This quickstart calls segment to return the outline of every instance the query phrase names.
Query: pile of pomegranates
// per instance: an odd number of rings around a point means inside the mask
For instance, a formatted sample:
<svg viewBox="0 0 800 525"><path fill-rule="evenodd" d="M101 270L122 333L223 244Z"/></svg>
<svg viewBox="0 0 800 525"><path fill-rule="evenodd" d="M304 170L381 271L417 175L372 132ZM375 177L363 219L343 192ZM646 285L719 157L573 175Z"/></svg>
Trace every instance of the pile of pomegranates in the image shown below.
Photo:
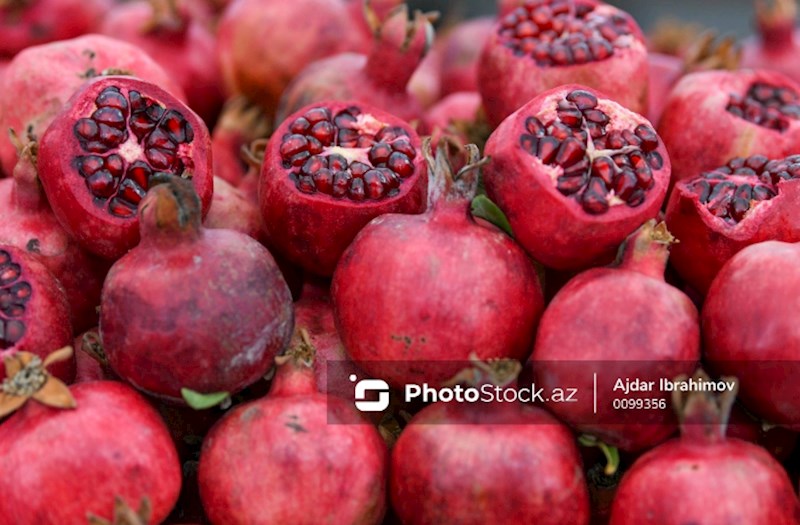
<svg viewBox="0 0 800 525"><path fill-rule="evenodd" d="M0 5L0 292L0 525L733 525L800 525L800 322L800 111L797 0L753 0L753 35L743 39L695 29L655 36L645 20L604 0L501 0L483 3L483 16L463 19L462 0L440 13L421 0L10 0Z"/></svg>

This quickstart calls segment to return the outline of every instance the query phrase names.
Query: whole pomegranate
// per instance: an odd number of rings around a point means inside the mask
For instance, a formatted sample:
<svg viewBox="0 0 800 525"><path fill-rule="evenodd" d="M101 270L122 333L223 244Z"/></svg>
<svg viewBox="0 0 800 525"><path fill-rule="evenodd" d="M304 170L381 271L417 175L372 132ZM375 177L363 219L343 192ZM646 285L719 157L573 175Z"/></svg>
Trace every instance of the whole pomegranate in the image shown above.
<svg viewBox="0 0 800 525"><path fill-rule="evenodd" d="M702 311L702 323L705 358L715 372L735 376L739 379L741 400L754 414L767 421L800 430L800 390L792 372L800 358L800 329L791 314L800 303L794 286L800 275L796 262L800 252L800 245L776 241L766 241L745 248L732 257L720 270L709 289Z"/></svg>
<svg viewBox="0 0 800 525"><path fill-rule="evenodd" d="M270 246L290 261L313 273L325 276L331 275L342 253L359 231L374 217L387 213L420 213L424 210L427 187L427 172L421 152L420 139L410 125L401 119L366 104L349 101L313 103L287 118L272 135L266 151L259 182L259 200Z"/></svg>
<svg viewBox="0 0 800 525"><path fill-rule="evenodd" d="M432 134L435 144L441 135L447 135L463 144L473 142L477 139L484 138L489 133L486 129L485 117L482 110L482 102L479 92L458 92L445 97L428 110L423 121L426 131Z"/></svg>
<svg viewBox="0 0 800 525"><path fill-rule="evenodd" d="M630 15L599 0L526 0L522 5L505 15L496 23L493 33L486 43L478 66L478 83L490 123L497 125L536 95L562 84L583 84L612 95L615 101L635 112L644 113L647 108L647 90L648 82L647 51L641 30Z"/></svg>
<svg viewBox="0 0 800 525"><path fill-rule="evenodd" d="M758 68L778 71L800 83L800 61L797 56L800 51L797 40L800 36L795 28L797 17L797 5L796 0L771 0L755 2L757 11L756 15L757 35L743 40L743 46L742 66L752 68Z"/></svg>
<svg viewBox="0 0 800 525"><path fill-rule="evenodd" d="M169 74L143 51L131 44L101 35L88 35L81 37L28 48L18 54L11 62L3 75L3 89L5 93L19 93L25 95L20 97L1 97L0 102L0 129L6 130L0 134L0 159L4 173L11 174L17 161L17 145L9 139L7 130L13 129L24 145L31 141L38 141L52 121L75 91L88 81L100 75L117 74L131 74L157 85L181 100L186 99L182 90Z"/></svg>
<svg viewBox="0 0 800 525"><path fill-rule="evenodd" d="M315 60L345 52L362 50L364 44L361 30L353 21L344 2L337 0L234 0L227 6L219 22L217 52L221 65L224 82L229 94L242 94L258 104L270 115L274 114L281 94L289 83L302 69ZM265 33L265 28L275 28Z"/></svg>
<svg viewBox="0 0 800 525"><path fill-rule="evenodd" d="M800 86L779 73L761 70L739 70L735 71L703 71L684 76L673 89L665 103L658 130L668 149L673 168L672 173L673 184L683 179L698 176L703 172L725 165L731 158L758 155L776 158L796 153L796 145L800 139Z"/></svg>
<svg viewBox="0 0 800 525"><path fill-rule="evenodd" d="M104 14L111 9L114 2L110 0L9 0L4 2L0 8L0 31L4 35L0 47L0 56L11 57L29 47L67 39L94 32L100 24Z"/></svg>
<svg viewBox="0 0 800 525"><path fill-rule="evenodd" d="M466 167L454 176L449 164L445 141L441 141L436 158L432 158L428 144L426 154L432 174L431 203L427 212L420 215L389 214L376 218L363 229L344 253L334 275L331 289L338 330L349 356L371 376L384 379L397 388L412 382L438 384L450 378L462 368L473 353L480 359L504 357L522 359L527 355L544 305L542 292L534 266L522 249L508 236L497 228L477 223L470 213L470 204L477 187L477 148L471 146ZM376 322L363 322L371 317Z"/></svg>
<svg viewBox="0 0 800 525"><path fill-rule="evenodd" d="M139 237L137 209L155 175L172 174L189 179L200 196L203 213L207 212L212 199L213 183L209 133L202 120L184 104L156 85L130 77L106 76L92 80L75 93L50 125L41 140L38 164L41 182L53 210L60 223L84 248L107 259L116 260L137 244Z"/></svg>
<svg viewBox="0 0 800 525"><path fill-rule="evenodd" d="M693 372L700 357L700 329L697 309L685 294L664 282L664 274L673 238L662 223L657 224L652 219L629 238L616 267L591 269L578 275L557 293L542 317L531 359L536 384L547 391L566 386L577 388L579 392L593 392L593 373L601 362L604 374L597 378L598 391L605 392L596 408L590 395L570 404L559 402L555 398L546 400L546 407L561 419L581 431L596 436L609 445L631 451L646 449L666 439L675 429L673 417L663 410L653 409L620 411L613 403L614 398L641 399L658 406L657 398L665 398L660 389L622 393L616 386L617 379L629 377L644 383Z"/></svg>
<svg viewBox="0 0 800 525"><path fill-rule="evenodd" d="M21 149L19 161L14 169L13 178L0 180L0 244L9 244L38 257L64 287L68 299L72 326L77 333L97 324L96 308L99 304L102 283L108 268L107 264L82 249L67 233L56 219L40 185L36 165L38 143L31 142Z"/></svg>
<svg viewBox="0 0 800 525"><path fill-rule="evenodd" d="M422 114L421 104L408 90L409 80L432 45L434 34L432 24L420 10L414 13L413 19L409 20L408 10L405 4L391 12L385 22L375 28L375 39L369 55L350 53L339 54L310 64L298 74L282 95L276 121L281 122L289 115L310 104L328 100L356 100L373 106L409 121L420 118Z"/></svg>
<svg viewBox="0 0 800 525"><path fill-rule="evenodd" d="M434 403L424 408L412 418L392 450L390 485L392 505L404 525L438 524L445 525L496 525L512 523L535 523L539 525L589 525L589 498L580 458L573 436L569 429L543 410L518 403L495 400L487 403ZM466 371L470 377L464 388L481 389L487 387L498 390L515 385L519 362L500 360L486 370Z"/></svg>
<svg viewBox="0 0 800 525"><path fill-rule="evenodd" d="M566 85L541 94L519 109L493 132L486 145L485 153L493 159L485 171L486 193L506 214L518 242L537 260L549 267L561 270L572 270L610 262L624 239L646 221L656 216L666 195L670 172L670 161L663 143L645 118L624 108L594 90L576 85Z"/></svg>
<svg viewBox="0 0 800 525"><path fill-rule="evenodd" d="M439 47L442 55L441 62L441 97L460 92L478 92L478 63L485 44L494 32L495 19L491 17L482 17L461 22L446 33L442 42Z"/></svg>
<svg viewBox="0 0 800 525"><path fill-rule="evenodd" d="M69 306L64 289L40 259L20 248L10 245L0 245L0 360L20 352L27 352L43 357L58 349L69 345L72 341L72 329L69 317ZM75 375L75 358L55 363L50 371L57 377L70 382ZM0 382L5 378L5 374L0 367Z"/></svg>
<svg viewBox="0 0 800 525"><path fill-rule="evenodd" d="M199 486L204 509L213 525L234 523L315 525L326 522L371 525L380 524L386 509L387 449L376 429L367 423L348 400L319 393L313 369L314 353L307 346L299 345L276 359L278 368L267 397L235 407L214 427L204 440L199 467ZM232 469L232 464L244 467Z"/></svg>
<svg viewBox="0 0 800 525"><path fill-rule="evenodd" d="M213 184L214 190L212 201L209 211L203 222L205 228L233 230L245 234L254 239L259 240L263 237L263 232L261 215L256 203L252 202L244 192L231 185L223 179L215 176Z"/></svg>
<svg viewBox="0 0 800 525"><path fill-rule="evenodd" d="M211 138L214 177L218 177L235 186L239 185L246 177L249 165L243 157L243 148L248 148L253 141L267 137L270 133L270 126L268 120L262 110L243 96L237 96L229 99L225 104L219 118L214 126Z"/></svg>
<svg viewBox="0 0 800 525"><path fill-rule="evenodd" d="M272 365L273 357L286 346L292 333L293 317L290 292L269 252L256 241L236 231L204 229L200 223L200 202L189 180L172 177L168 182L155 186L143 200L140 212L141 243L113 265L104 285L101 304L100 333L109 362L115 372L141 390L171 400L180 400L182 387L203 393L226 392L233 394L262 377Z"/></svg>
<svg viewBox="0 0 800 525"><path fill-rule="evenodd" d="M16 473L0 477L0 513L5 521L17 525L54 525L87 523L88 515L111 519L114 512L116 498L134 505L144 498L149 501L153 523L163 522L177 501L181 485L181 470L176 451L166 427L156 412L144 398L124 383L108 381L95 381L74 385L66 394L56 395L47 380L42 387L31 378L42 378L41 363L30 362L18 375L26 374L29 390L41 389L34 397L40 401L29 401L0 425L0 468L3 473ZM73 408L55 408L51 405L64 406L63 397L71 394ZM76 490L76 481L80 481L80 490Z"/></svg>
<svg viewBox="0 0 800 525"><path fill-rule="evenodd" d="M132 43L147 53L167 71L187 95L188 105L208 123L213 123L222 106L223 99L219 68L217 61L209 58L216 55L216 40L205 20L193 14L186 2L175 0L136 0L116 6L104 19L99 32Z"/></svg>
<svg viewBox="0 0 800 525"><path fill-rule="evenodd" d="M685 281L701 294L705 294L723 264L744 247L768 240L800 242L800 155L770 160L764 155L754 155L746 158L737 157L717 169L707 171L695 177L681 180L672 191L667 207L666 220L669 230L681 241L672 249L671 264Z"/></svg>
<svg viewBox="0 0 800 525"><path fill-rule="evenodd" d="M716 400L710 392L695 391L677 396L674 405L681 420L681 437L661 445L641 456L623 476L612 506L610 525L681 525L700 522L705 525L727 525L733 523L746 523L750 525L795 525L800 519L800 508L792 485L783 467L762 448L747 442L725 436L728 418L735 392L727 391ZM703 374L697 374L694 379L709 379Z"/></svg>

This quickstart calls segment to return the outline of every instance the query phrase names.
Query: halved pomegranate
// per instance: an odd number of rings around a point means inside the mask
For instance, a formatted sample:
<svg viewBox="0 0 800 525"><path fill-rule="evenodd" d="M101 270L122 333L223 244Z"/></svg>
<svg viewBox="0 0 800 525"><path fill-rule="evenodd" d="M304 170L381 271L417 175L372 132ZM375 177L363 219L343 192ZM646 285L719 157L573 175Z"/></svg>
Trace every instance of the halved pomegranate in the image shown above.
<svg viewBox="0 0 800 525"><path fill-rule="evenodd" d="M705 294L723 264L746 246L768 240L800 242L800 154L781 159L770 160L762 155L754 155L746 158L737 157L720 167L678 182L671 194L667 208L666 221L670 231L681 241L672 249L671 262L683 279L700 293Z"/></svg>
<svg viewBox="0 0 800 525"><path fill-rule="evenodd" d="M656 216L665 197L670 174L670 162L664 145L647 120L595 91L582 86L565 85L544 93L530 101L502 123L489 138L484 152L493 160L484 170L487 194L506 214L518 241L533 257L549 267L565 270L610 262L624 239L646 221Z"/></svg>
<svg viewBox="0 0 800 525"><path fill-rule="evenodd" d="M581 83L606 92L622 105L640 113L646 112L648 79L647 50L641 30L629 14L599 0L525 0L521 5L502 16L485 46L478 67L478 82L490 122L495 125L539 93L563 84Z"/></svg>
<svg viewBox="0 0 800 525"><path fill-rule="evenodd" d="M164 173L192 179L205 213L210 205L213 189L209 133L201 119L184 104L156 85L132 77L109 76L99 78L87 84L73 96L42 137L38 162L42 185L55 214L66 230L86 249L108 259L117 259L137 243L139 238L137 207L149 187L151 176Z"/></svg>
<svg viewBox="0 0 800 525"><path fill-rule="evenodd" d="M259 198L270 245L289 260L316 274L331 275L341 254L361 229L374 217L387 213L420 213L425 209L427 194L427 170L422 156L420 138L409 124L394 116L362 103L339 101L318 103L303 108L285 120L274 133L267 148L260 178Z"/></svg>

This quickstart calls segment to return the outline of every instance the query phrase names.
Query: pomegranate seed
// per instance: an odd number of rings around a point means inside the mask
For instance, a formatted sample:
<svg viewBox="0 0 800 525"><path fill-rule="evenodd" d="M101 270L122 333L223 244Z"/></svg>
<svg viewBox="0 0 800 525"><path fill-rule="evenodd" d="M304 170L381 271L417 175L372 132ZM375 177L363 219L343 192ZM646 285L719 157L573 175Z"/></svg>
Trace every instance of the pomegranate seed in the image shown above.
<svg viewBox="0 0 800 525"><path fill-rule="evenodd" d="M572 128L579 128L583 122L583 116L580 110L575 107L561 107L556 111L559 118L563 123Z"/></svg>
<svg viewBox="0 0 800 525"><path fill-rule="evenodd" d="M294 134L305 134L310 128L311 124L304 117L300 117L291 124L289 128L290 132Z"/></svg>
<svg viewBox="0 0 800 525"><path fill-rule="evenodd" d="M324 147L322 143L313 136L307 137L308 143L308 153L312 155L316 155L321 153L324 151Z"/></svg>
<svg viewBox="0 0 800 525"><path fill-rule="evenodd" d="M635 173L629 169L624 169L615 177L613 189L614 187L615 194L627 202L627 200L637 188L638 180Z"/></svg>
<svg viewBox="0 0 800 525"><path fill-rule="evenodd" d="M115 154L111 154L105 161L105 166L113 176L117 177L121 177L124 172L124 162L121 156Z"/></svg>
<svg viewBox="0 0 800 525"><path fill-rule="evenodd" d="M127 172L127 177L137 183L137 185L146 190L149 185L149 179L152 173L152 172L147 164L141 161L134 161L129 168Z"/></svg>
<svg viewBox="0 0 800 525"><path fill-rule="evenodd" d="M560 148L560 141L553 137L547 136L539 139L539 148L537 155L543 163L550 164L554 161L559 148Z"/></svg>
<svg viewBox="0 0 800 525"><path fill-rule="evenodd" d="M293 134L283 140L279 149L282 158L287 159L308 148L308 142L305 136L296 134Z"/></svg>
<svg viewBox="0 0 800 525"><path fill-rule="evenodd" d="M328 167L335 172L340 171L346 170L348 166L348 161L342 156L338 154L333 154L328 157Z"/></svg>
<svg viewBox="0 0 800 525"><path fill-rule="evenodd" d="M581 196L581 201L583 209L588 213L593 214L601 214L608 211L609 205L606 198L607 190L604 182L598 178L591 178L586 188Z"/></svg>
<svg viewBox="0 0 800 525"><path fill-rule="evenodd" d="M567 196L575 194L583 188L586 183L588 177L584 174L580 175L568 176L560 176L557 180L557 189L563 194Z"/></svg>
<svg viewBox="0 0 800 525"><path fill-rule="evenodd" d="M351 199L355 201L363 201L366 195L365 192L364 181L360 178L354 178L350 183L350 187L348 193Z"/></svg>
<svg viewBox="0 0 800 525"><path fill-rule="evenodd" d="M555 162L565 167L571 166L585 155L585 150L583 144L576 139L570 137L563 142L556 156Z"/></svg>
<svg viewBox="0 0 800 525"><path fill-rule="evenodd" d="M384 189L383 184L381 181L382 175L376 170L371 170L364 174L363 180L366 188L366 193L369 198L376 200L381 198L384 194Z"/></svg>
<svg viewBox="0 0 800 525"><path fill-rule="evenodd" d="M336 197L340 197L344 196L347 192L349 188L352 175L349 173L343 171L335 172L333 184L333 195Z"/></svg>
<svg viewBox="0 0 800 525"><path fill-rule="evenodd" d="M613 53L613 47L607 40L597 39L593 38L588 41L589 48L595 60L603 60L609 58Z"/></svg>
<svg viewBox="0 0 800 525"><path fill-rule="evenodd" d="M317 123L317 122L329 120L331 119L330 111L324 107L319 107L317 108L313 108L307 111L304 116L307 121L312 125Z"/></svg>
<svg viewBox="0 0 800 525"><path fill-rule="evenodd" d="M594 109L588 109L583 111L583 115L586 120L602 126L607 125L610 119L604 112Z"/></svg>
<svg viewBox="0 0 800 525"><path fill-rule="evenodd" d="M329 168L323 168L313 173L312 178L316 189L321 192L329 195L333 193L333 187L334 175Z"/></svg>
<svg viewBox="0 0 800 525"><path fill-rule="evenodd" d="M533 135L538 137L542 136L546 133L546 129L539 119L535 117L528 117L525 121L525 126L528 132Z"/></svg>
<svg viewBox="0 0 800 525"><path fill-rule="evenodd" d="M125 116L122 111L116 108L108 107L103 107L94 111L91 118L96 122L109 125L118 129L125 126Z"/></svg>
<svg viewBox="0 0 800 525"><path fill-rule="evenodd" d="M523 38L532 37L538 35L539 29L536 24L529 21L524 21L516 26L516 36L519 38Z"/></svg>
<svg viewBox="0 0 800 525"><path fill-rule="evenodd" d="M110 107L117 108L126 112L127 114L128 103L124 96L120 92L118 88L111 86L109 86L102 91L95 100L97 105L103 107Z"/></svg>
<svg viewBox="0 0 800 525"><path fill-rule="evenodd" d="M301 172L306 175L312 175L322 169L328 167L328 159L320 155L313 155L302 165Z"/></svg>
<svg viewBox="0 0 800 525"><path fill-rule="evenodd" d="M535 155L538 149L538 138L532 135L527 134L523 134L520 138L520 144L523 149L528 152Z"/></svg>
<svg viewBox="0 0 800 525"><path fill-rule="evenodd" d="M145 196L146 192L141 188L131 179L125 179L120 185L118 197L134 205L138 205L142 198Z"/></svg>
<svg viewBox="0 0 800 525"><path fill-rule="evenodd" d="M616 150L620 149L626 146L627 144L626 140L624 139L621 130L614 130L609 132L607 136L607 148Z"/></svg>
<svg viewBox="0 0 800 525"><path fill-rule="evenodd" d="M393 152L389 158L387 165L388 168L399 175L400 177L405 178L411 176L414 172L414 165L408 157L402 153L398 152Z"/></svg>
<svg viewBox="0 0 800 525"><path fill-rule="evenodd" d="M78 137L87 140L92 140L98 137L99 132L97 123L93 120L88 118L81 118L75 123L74 130Z"/></svg>
<svg viewBox="0 0 800 525"><path fill-rule="evenodd" d="M373 165L377 165L382 163L386 163L393 151L390 145L382 142L379 142L372 147L369 153L369 157L370 161Z"/></svg>
<svg viewBox="0 0 800 525"><path fill-rule="evenodd" d="M302 192L307 193L316 193L316 188L314 182L311 176L303 175L299 175L296 185L298 189Z"/></svg>
<svg viewBox="0 0 800 525"><path fill-rule="evenodd" d="M550 53L550 57L554 64L559 65L569 65L573 63L573 58L572 53L569 47L563 45L555 44L551 48Z"/></svg>
<svg viewBox="0 0 800 525"><path fill-rule="evenodd" d="M21 267L15 263L10 263L12 264L7 264L0 268L0 286L5 286L15 281L20 277L21 273Z"/></svg>
<svg viewBox="0 0 800 525"><path fill-rule="evenodd" d="M647 153L646 157L648 162L652 169L658 170L662 168L664 164L663 162L663 158L656 150L651 152Z"/></svg>
<svg viewBox="0 0 800 525"><path fill-rule="evenodd" d="M392 148L395 152L399 152L404 154L410 158L414 158L416 155L416 150L408 139L402 138L392 142Z"/></svg>
<svg viewBox="0 0 800 525"><path fill-rule="evenodd" d="M21 321L15 320L9 320L5 322L4 332L0 334L5 341L12 344L12 345L20 340L24 335L26 331L25 325Z"/></svg>
<svg viewBox="0 0 800 525"><path fill-rule="evenodd" d="M112 196L116 190L115 178L106 170L100 170L86 178L87 185L92 194L96 197L103 198L108 198Z"/></svg>
<svg viewBox="0 0 800 525"><path fill-rule="evenodd" d="M79 173L83 176L91 175L100 169L104 167L104 160L102 157L94 155L88 155L90 156L78 157Z"/></svg>
<svg viewBox="0 0 800 525"><path fill-rule="evenodd" d="M354 161L350 166L350 170L353 176L357 178L363 177L364 174L371 169L369 165L356 161Z"/></svg>
<svg viewBox="0 0 800 525"><path fill-rule="evenodd" d="M572 49L573 62L576 64L583 64L592 61L593 57L588 45L584 42L573 44Z"/></svg>
<svg viewBox="0 0 800 525"><path fill-rule="evenodd" d="M312 136L322 143L328 145L333 142L335 135L335 127L327 120L325 121L321 121L314 124L310 132Z"/></svg>
<svg viewBox="0 0 800 525"><path fill-rule="evenodd" d="M617 171L615 163L608 157L603 156L596 159L595 160L592 166L592 176L602 179L607 186L611 187L615 174Z"/></svg>
<svg viewBox="0 0 800 525"><path fill-rule="evenodd" d="M649 152L655 150L658 146L658 137L653 129L643 124L636 127L634 131L635 135L641 140L642 147L645 152Z"/></svg>

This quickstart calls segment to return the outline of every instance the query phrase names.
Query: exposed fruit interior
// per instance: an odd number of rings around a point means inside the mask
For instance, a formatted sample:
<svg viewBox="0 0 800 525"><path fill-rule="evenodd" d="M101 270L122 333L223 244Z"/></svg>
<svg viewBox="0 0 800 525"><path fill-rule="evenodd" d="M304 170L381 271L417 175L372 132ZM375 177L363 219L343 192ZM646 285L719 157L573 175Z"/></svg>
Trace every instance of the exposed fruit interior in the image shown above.
<svg viewBox="0 0 800 525"><path fill-rule="evenodd" d="M658 151L659 141L655 131L649 126L642 124L632 129L614 129L607 131L611 118L598 107L598 99L592 93L582 90L574 90L558 103L557 118L544 124L535 116L528 117L525 122L525 131L520 137L520 145L527 152L538 157L544 164L563 168L563 173L555 179L557 189L564 195L577 200L587 213L600 214L607 212L611 206L624 204L631 207L639 206L645 201L647 192L655 186L653 171L663 168L664 160Z"/></svg>
<svg viewBox="0 0 800 525"><path fill-rule="evenodd" d="M89 117L81 118L74 124L74 133L81 147L87 154L78 156L74 160L75 169L85 180L97 206L106 207L109 213L119 218L131 218L135 216L138 205L148 189L150 178L157 173L164 173L190 177L194 167L189 151L184 147L193 141L195 131L181 112L170 108L138 91L127 89L123 86L108 86L99 93L95 100L96 108Z"/></svg>
<svg viewBox="0 0 800 525"><path fill-rule="evenodd" d="M26 305L30 299L32 291L31 285L22 279L22 266L13 260L11 254L4 250L0 250L0 350L4 350L13 346L25 335L26 327L22 319L26 309Z"/></svg>
<svg viewBox="0 0 800 525"><path fill-rule="evenodd" d="M634 38L630 20L625 16L598 11L595 6L574 0L526 0L523 5L502 18L499 30L500 41L518 56L530 56L541 66L557 66L584 63L603 60L612 56L616 49L629 47Z"/></svg>
<svg viewBox="0 0 800 525"><path fill-rule="evenodd" d="M377 200L398 194L403 180L413 175L415 170L413 160L417 154L408 133L404 128L386 123L354 106L333 113L326 107L317 107L310 109L302 116L294 120L289 127L289 132L283 136L280 151L284 168L290 171L288 175L301 192L312 194L318 192L336 198L346 198L354 201Z"/></svg>
<svg viewBox="0 0 800 525"><path fill-rule="evenodd" d="M728 162L725 166L705 172L685 185L713 215L731 224L736 224L745 219L750 211L754 209L762 202L770 200L777 195L780 181L800 178L800 155L794 155L784 159L770 160L761 154L745 158L737 157Z"/></svg>
<svg viewBox="0 0 800 525"><path fill-rule="evenodd" d="M790 121L800 117L800 106L798 102L798 94L789 88L772 86L766 83L756 82L748 90L744 96L731 92L727 111L741 118L761 126L776 130L783 131L789 127Z"/></svg>

